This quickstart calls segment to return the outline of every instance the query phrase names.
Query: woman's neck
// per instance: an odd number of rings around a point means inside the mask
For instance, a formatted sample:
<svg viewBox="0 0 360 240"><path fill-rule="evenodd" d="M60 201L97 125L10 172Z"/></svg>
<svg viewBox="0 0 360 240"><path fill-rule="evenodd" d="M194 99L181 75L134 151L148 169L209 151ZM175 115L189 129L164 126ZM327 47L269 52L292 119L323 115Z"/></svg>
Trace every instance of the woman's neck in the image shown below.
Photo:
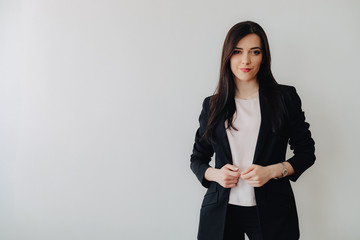
<svg viewBox="0 0 360 240"><path fill-rule="evenodd" d="M236 81L236 85L235 98L246 99L251 99L256 97L257 96L258 96L259 85L257 81L241 81L237 82Z"/></svg>

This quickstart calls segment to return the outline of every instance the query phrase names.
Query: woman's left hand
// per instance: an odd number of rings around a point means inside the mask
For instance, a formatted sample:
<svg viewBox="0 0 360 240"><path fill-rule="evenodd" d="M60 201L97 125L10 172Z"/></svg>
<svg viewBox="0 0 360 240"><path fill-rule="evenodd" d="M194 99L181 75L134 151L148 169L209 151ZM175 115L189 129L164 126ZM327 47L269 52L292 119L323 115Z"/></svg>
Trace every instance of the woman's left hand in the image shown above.
<svg viewBox="0 0 360 240"><path fill-rule="evenodd" d="M273 174L271 167L267 166L268 167L259 166L261 165L252 164L252 165L241 172L241 178L247 182L250 185L254 187L261 187L271 179Z"/></svg>

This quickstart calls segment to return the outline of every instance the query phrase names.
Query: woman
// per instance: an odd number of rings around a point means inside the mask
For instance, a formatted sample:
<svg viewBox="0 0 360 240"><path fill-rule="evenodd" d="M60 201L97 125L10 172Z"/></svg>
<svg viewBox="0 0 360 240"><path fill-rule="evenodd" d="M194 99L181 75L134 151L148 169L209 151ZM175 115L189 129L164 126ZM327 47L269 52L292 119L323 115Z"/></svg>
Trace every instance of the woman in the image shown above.
<svg viewBox="0 0 360 240"><path fill-rule="evenodd" d="M270 66L271 59L268 42L265 32L257 23L246 21L237 24L231 28L226 37L223 47L221 62L220 76L216 92L213 96L206 98L203 103L203 108L199 118L200 126L196 133L195 142L191 159L191 168L203 186L208 188L202 203L198 236L199 240L244 239L244 233L252 240L262 239L267 240L288 240L299 239L299 230L297 213L294 197L289 180L296 181L303 172L315 162L314 143L303 113L300 99L294 87L277 84L272 74ZM295 155L286 161L285 156L288 141ZM208 163L215 152L215 168L211 167Z"/></svg>

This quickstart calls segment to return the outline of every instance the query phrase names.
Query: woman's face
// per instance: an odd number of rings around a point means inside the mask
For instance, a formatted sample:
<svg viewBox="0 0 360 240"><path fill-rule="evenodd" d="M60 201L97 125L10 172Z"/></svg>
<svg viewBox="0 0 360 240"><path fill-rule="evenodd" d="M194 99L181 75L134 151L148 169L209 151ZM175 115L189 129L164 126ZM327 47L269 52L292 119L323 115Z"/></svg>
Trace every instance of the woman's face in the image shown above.
<svg viewBox="0 0 360 240"><path fill-rule="evenodd" d="M259 36L255 34L248 34L238 42L230 59L230 64L231 68L234 78L235 82L240 82L238 81L244 82L257 81L257 74L259 71L262 60L262 51L261 40Z"/></svg>

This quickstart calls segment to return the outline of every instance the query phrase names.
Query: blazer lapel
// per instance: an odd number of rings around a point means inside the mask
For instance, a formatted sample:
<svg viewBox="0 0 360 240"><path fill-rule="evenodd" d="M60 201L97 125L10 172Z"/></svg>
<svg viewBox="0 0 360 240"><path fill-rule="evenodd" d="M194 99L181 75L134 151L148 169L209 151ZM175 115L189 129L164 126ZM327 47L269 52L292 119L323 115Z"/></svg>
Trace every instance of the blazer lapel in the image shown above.
<svg viewBox="0 0 360 240"><path fill-rule="evenodd" d="M225 114L222 114L216 131L217 133L217 135L220 141L219 142L224 150L225 156L228 163L233 164L232 158L231 151L229 143L226 132L225 125Z"/></svg>
<svg viewBox="0 0 360 240"><path fill-rule="evenodd" d="M264 148L266 142L267 136L269 132L271 124L270 123L270 116L269 109L265 100L265 97L263 93L263 90L260 85L259 92L259 99L261 116L261 120L256 147L255 150L253 162L255 164L262 161L259 158L263 148Z"/></svg>

